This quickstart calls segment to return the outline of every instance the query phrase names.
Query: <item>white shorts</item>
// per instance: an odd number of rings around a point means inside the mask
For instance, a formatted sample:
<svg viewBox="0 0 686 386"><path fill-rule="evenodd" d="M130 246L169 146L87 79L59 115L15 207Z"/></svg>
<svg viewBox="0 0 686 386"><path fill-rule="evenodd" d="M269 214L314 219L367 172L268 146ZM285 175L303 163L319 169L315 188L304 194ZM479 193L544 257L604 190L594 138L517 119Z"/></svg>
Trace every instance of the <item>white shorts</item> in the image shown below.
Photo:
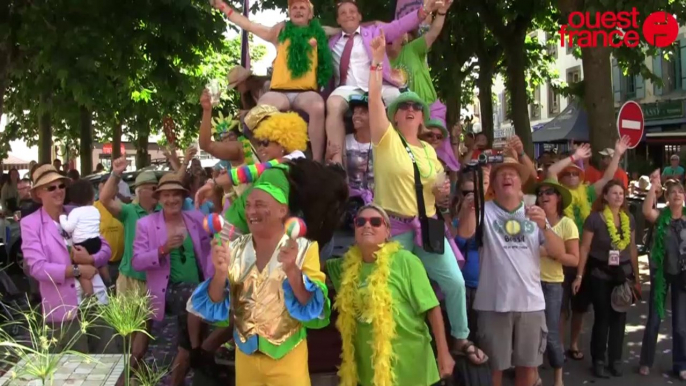
<svg viewBox="0 0 686 386"><path fill-rule="evenodd" d="M338 86L329 96L338 96L343 98L347 102L352 95L364 95L365 91L360 88L353 86ZM400 95L400 91L397 87L386 85L382 85L382 97L387 107Z"/></svg>

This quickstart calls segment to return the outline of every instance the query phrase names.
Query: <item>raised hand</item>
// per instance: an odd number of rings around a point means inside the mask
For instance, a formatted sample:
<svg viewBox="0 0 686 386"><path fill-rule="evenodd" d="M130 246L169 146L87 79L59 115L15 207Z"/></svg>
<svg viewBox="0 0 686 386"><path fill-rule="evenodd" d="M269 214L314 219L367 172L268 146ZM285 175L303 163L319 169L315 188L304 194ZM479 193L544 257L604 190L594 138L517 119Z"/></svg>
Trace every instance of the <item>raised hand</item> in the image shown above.
<svg viewBox="0 0 686 386"><path fill-rule="evenodd" d="M627 136L623 136L622 138L618 139L615 145L615 150L620 156L624 154L629 147L630 143L630 138Z"/></svg>
<svg viewBox="0 0 686 386"><path fill-rule="evenodd" d="M199 188L196 193L194 201L196 209L199 209L200 207L211 195L215 186L214 180L208 180L206 184Z"/></svg>
<svg viewBox="0 0 686 386"><path fill-rule="evenodd" d="M592 153L591 148L589 144L582 144L576 148L574 155L575 159L586 160L584 159L589 159L592 155Z"/></svg>
<svg viewBox="0 0 686 386"><path fill-rule="evenodd" d="M212 247L211 254L214 267L216 273L222 273L225 275L228 271L231 258L231 254L230 247L229 243L221 243L221 246L216 239L212 239Z"/></svg>
<svg viewBox="0 0 686 386"><path fill-rule="evenodd" d="M296 262L298 249L296 241L289 238L286 243L280 249L278 257L278 261L282 264L283 269L287 274L293 272L298 269Z"/></svg>
<svg viewBox="0 0 686 386"><path fill-rule="evenodd" d="M514 135L508 139L507 144L509 146L515 151L517 156L518 156L524 152L524 148L523 144L521 140L517 135Z"/></svg>
<svg viewBox="0 0 686 386"><path fill-rule="evenodd" d="M211 111L212 109L211 96L209 90L205 89L204 89L200 99L200 103L202 107L204 112Z"/></svg>
<svg viewBox="0 0 686 386"><path fill-rule="evenodd" d="M526 209L526 214L529 219L534 222L538 225L540 229L546 229L546 217L545 213L543 209L539 207L534 205Z"/></svg>
<svg viewBox="0 0 686 386"><path fill-rule="evenodd" d="M438 12L441 13L446 13L450 7L453 3L453 1L451 0L444 0L444 1L443 5L438 8Z"/></svg>
<svg viewBox="0 0 686 386"><path fill-rule="evenodd" d="M122 156L113 161L112 168L112 172L113 172L120 175L125 171L128 165L128 162L125 156Z"/></svg>
<svg viewBox="0 0 686 386"><path fill-rule="evenodd" d="M375 64L379 64L383 63L386 53L386 42L385 35L382 28L381 30L380 28L378 36L374 37L370 44L370 48L372 52L372 62Z"/></svg>

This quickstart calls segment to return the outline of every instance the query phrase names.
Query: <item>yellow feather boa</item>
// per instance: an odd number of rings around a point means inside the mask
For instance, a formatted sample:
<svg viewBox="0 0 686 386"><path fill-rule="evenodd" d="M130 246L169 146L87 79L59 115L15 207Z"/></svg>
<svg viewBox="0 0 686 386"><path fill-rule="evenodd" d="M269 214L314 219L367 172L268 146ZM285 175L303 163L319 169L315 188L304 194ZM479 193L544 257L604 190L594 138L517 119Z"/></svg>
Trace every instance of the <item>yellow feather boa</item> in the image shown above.
<svg viewBox="0 0 686 386"><path fill-rule="evenodd" d="M630 220L627 214L622 210L619 211L620 224L622 231L622 236L620 237L616 228L613 214L609 207L605 206L602 214L605 221L612 244L617 250L622 251L629 245L631 238Z"/></svg>
<svg viewBox="0 0 686 386"><path fill-rule="evenodd" d="M583 229L583 224L587 217L590 215L591 209L587 193L587 185L581 183L576 189L568 188L572 197L572 203L564 211L564 215L574 220L579 229Z"/></svg>
<svg viewBox="0 0 686 386"><path fill-rule="evenodd" d="M374 371L373 384L377 386L391 386L395 384L393 368L394 356L392 348L392 343L395 337L395 327L393 301L388 285L392 256L402 248L398 242L387 242L376 254L376 266L374 270L367 278L366 299L362 298L359 289L359 276L363 261L359 247L354 246L345 254L342 269L342 280L334 305L339 314L336 325L341 334L342 342L342 363L338 373L342 386L354 386L359 385L354 342L358 318L372 324L373 338L371 342L373 355L370 359L373 364Z"/></svg>

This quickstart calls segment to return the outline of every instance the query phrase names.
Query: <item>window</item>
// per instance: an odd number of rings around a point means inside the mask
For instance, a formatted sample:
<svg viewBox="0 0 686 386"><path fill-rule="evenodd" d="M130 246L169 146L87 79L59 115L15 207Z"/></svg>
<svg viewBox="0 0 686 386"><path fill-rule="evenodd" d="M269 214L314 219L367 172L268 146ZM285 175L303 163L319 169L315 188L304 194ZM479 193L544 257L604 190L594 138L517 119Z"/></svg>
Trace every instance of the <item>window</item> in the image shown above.
<svg viewBox="0 0 686 386"><path fill-rule="evenodd" d="M663 93L667 93L681 89L681 60L685 60L679 56L680 49L677 42L675 47L673 48L675 53L669 56L669 60L662 59L662 74L663 88L662 86ZM663 55L661 51L659 55Z"/></svg>
<svg viewBox="0 0 686 386"><path fill-rule="evenodd" d="M551 33L546 33L545 35L547 51L551 55L556 59L557 59L558 51L558 42Z"/></svg>
<svg viewBox="0 0 686 386"><path fill-rule="evenodd" d="M576 83L580 81L581 81L581 71L580 66L575 66L567 71L567 83L570 84Z"/></svg>
<svg viewBox="0 0 686 386"><path fill-rule="evenodd" d="M626 98L634 98L636 95L636 86L635 77L630 75L626 76L623 75L622 78L626 87L624 88L625 92Z"/></svg>
<svg viewBox="0 0 686 386"><path fill-rule="evenodd" d="M534 88L533 93L533 102L530 106L530 118L533 119L540 119L541 117L541 100L540 89L542 89L538 86L531 86Z"/></svg>
<svg viewBox="0 0 686 386"><path fill-rule="evenodd" d="M548 114L551 115L559 114L560 110L560 95L553 88L552 84L548 83Z"/></svg>

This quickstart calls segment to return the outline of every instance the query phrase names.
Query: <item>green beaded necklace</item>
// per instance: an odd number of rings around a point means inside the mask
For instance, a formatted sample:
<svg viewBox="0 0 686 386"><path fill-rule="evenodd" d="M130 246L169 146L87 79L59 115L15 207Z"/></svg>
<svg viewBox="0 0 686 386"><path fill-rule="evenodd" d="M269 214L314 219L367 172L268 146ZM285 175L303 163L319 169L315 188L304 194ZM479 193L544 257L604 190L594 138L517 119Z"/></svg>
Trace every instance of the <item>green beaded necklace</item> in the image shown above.
<svg viewBox="0 0 686 386"><path fill-rule="evenodd" d="M417 162L417 167L419 171L420 176L423 178L429 178L432 174L434 170L433 168L433 164L429 158L428 155L427 146L426 144L422 144L422 150L423 148L425 154L425 158L429 164L430 168L429 173L426 175L422 174L421 169L420 167L419 169L419 165ZM410 151L415 159L419 159L418 158L414 151L413 151L411 146L400 132L397 133L404 139L404 140L410 150Z"/></svg>

